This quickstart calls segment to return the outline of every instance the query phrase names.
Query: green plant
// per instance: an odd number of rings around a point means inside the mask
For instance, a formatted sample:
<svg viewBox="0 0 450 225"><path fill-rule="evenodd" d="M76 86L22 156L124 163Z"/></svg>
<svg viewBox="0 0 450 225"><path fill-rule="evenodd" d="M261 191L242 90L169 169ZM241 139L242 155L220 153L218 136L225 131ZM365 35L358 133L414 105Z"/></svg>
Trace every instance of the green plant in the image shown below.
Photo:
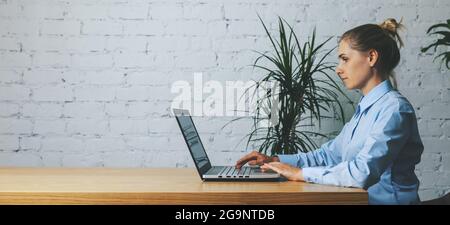
<svg viewBox="0 0 450 225"><path fill-rule="evenodd" d="M272 53L265 53L257 52L259 56L252 66L266 72L263 78L255 84L257 89L261 87L264 82L274 82L278 84L276 89L267 89L264 96L259 96L256 102L256 107L252 130L248 135L247 146L252 142L262 142L258 149L265 154L292 154L300 151L305 152L316 149L317 145L311 137L318 136L326 137L326 135L304 128L314 127L314 121L318 121L319 127L323 118L339 118L344 124L344 113L343 108L338 98L341 93L351 104L350 100L327 72L334 72L335 63L324 62L326 58L334 49L325 52L321 51L324 46L331 38L322 43L316 45L316 33L315 28L312 35L305 43L301 44L293 29L286 21L278 17L278 40L273 38L261 18L259 18L272 45ZM332 112L334 116L326 116L323 112ZM264 61L269 63L268 66L262 65ZM270 124L267 126L259 126L263 123Z"/></svg>
<svg viewBox="0 0 450 225"><path fill-rule="evenodd" d="M422 54L423 53L427 51L431 48L434 47L434 52L436 52L438 46L449 48L450 44L450 18L449 20L448 18L447 23L442 23L436 24L432 26L427 30L427 34L430 35L442 35L443 37L439 39L438 39L433 43L421 49ZM446 62L445 63L446 67L450 70L450 51L446 51L436 56L433 61L440 57L442 57L442 63ZM442 28L445 30L442 30L434 31L438 28ZM449 31L444 31L447 30Z"/></svg>

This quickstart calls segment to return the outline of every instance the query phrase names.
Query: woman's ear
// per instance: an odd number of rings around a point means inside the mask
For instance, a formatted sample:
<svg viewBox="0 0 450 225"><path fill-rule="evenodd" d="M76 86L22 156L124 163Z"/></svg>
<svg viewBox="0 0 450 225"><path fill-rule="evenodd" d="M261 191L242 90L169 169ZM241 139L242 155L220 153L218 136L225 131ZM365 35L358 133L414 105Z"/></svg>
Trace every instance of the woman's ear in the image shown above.
<svg viewBox="0 0 450 225"><path fill-rule="evenodd" d="M373 49L370 49L368 53L368 58L370 67L374 67L377 61L379 56L377 51Z"/></svg>

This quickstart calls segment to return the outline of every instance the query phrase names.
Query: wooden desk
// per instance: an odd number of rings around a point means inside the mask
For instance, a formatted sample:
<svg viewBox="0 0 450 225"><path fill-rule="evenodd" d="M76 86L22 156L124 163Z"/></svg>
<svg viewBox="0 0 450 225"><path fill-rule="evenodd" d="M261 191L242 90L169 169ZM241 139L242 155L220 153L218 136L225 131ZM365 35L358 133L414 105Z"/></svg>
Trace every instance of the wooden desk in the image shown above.
<svg viewBox="0 0 450 225"><path fill-rule="evenodd" d="M134 168L122 169L100 168L0 168L0 204L228 204L232 205L255 204L368 204L368 196L366 191L359 189L328 186L298 182L202 182L194 169L158 168Z"/></svg>

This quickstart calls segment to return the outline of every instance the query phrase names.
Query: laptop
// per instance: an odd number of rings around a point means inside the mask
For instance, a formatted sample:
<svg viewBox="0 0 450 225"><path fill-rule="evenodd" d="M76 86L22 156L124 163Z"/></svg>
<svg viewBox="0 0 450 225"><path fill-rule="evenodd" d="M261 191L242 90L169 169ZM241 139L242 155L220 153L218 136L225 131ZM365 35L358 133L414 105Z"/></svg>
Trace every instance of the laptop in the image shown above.
<svg viewBox="0 0 450 225"><path fill-rule="evenodd" d="M262 172L259 166L244 166L237 170L234 166L212 166L207 154L201 141L198 133L188 110L178 109L172 109L182 133L200 177L204 181L276 181L280 180L280 175L275 172L270 170L268 171Z"/></svg>

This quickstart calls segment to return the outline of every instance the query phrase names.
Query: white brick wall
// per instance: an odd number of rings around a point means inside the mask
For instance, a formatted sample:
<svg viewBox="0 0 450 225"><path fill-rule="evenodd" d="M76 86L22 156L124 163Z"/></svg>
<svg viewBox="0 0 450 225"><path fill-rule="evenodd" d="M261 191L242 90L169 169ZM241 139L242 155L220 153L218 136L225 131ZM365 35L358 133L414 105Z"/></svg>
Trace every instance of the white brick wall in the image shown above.
<svg viewBox="0 0 450 225"><path fill-rule="evenodd" d="M406 46L402 51L402 60L397 72L400 89L416 108L420 132L426 149L416 171L421 181L420 196L425 200L450 192L450 73L434 63L432 54L420 54L420 47L432 41L424 33L431 24L448 19L450 0L351 1L283 0L216 0L212 1L182 0L95 1L87 0L5 0L0 2L0 166L52 166L75 167L109 166L114 167L193 167L192 163L174 119L169 116L170 104L175 95L170 92L171 84L180 79L193 83L193 72L204 72L204 83L211 78L220 82L257 78L258 74L245 67L257 57L250 50L266 51L270 47L256 13L261 15L270 29L276 28L278 14L294 25L299 37L303 38L311 32L313 26L317 26L319 40L339 35L351 27L365 23L376 23L388 17L403 18L408 29L403 35ZM211 160L216 163L231 164L245 152L245 142L237 143L249 129L249 120L239 121L222 130L220 129L231 117L195 118L205 146L213 153ZM339 130L342 125L327 120L322 128L330 133ZM358 94L350 93L354 99L358 99ZM330 59L335 60L335 52Z"/></svg>

